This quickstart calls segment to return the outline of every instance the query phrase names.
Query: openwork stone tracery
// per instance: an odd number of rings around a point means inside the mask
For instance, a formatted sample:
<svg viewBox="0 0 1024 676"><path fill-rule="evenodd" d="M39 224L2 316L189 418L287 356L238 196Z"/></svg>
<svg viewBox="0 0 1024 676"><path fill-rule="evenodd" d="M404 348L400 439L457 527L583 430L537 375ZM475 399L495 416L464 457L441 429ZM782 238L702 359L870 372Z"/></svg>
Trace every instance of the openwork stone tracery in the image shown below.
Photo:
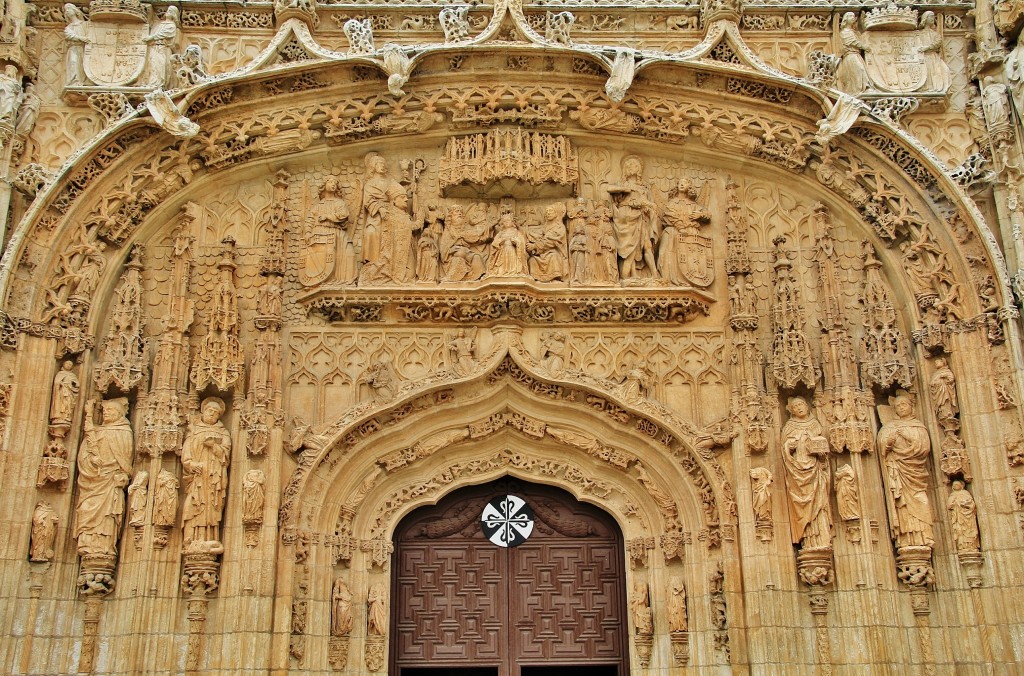
<svg viewBox="0 0 1024 676"><path fill-rule="evenodd" d="M991 581L1013 575L988 569L990 553L1020 548L1004 516L1024 504L1010 481L1022 462L1016 310L1009 286L1017 261L1016 59L984 30L987 7L977 6L970 55L964 5L925 10L882 5L833 14L819 6L650 2L628 16L596 2L541 9L513 0L477 7L280 2L230 10L93 1L87 9L40 3L34 16L16 1L0 32L0 57L16 71L0 82L0 149L18 191L11 213L20 218L4 257L0 410L5 447L20 463L9 509L26 525L9 567L82 629L72 637L27 637L10 672L153 670L158 637L174 636L179 671L233 671L240 667L377 673L389 668L392 535L403 516L466 485L509 475L557 486L609 513L624 535L631 668L638 672L778 663L782 628L806 627L795 664L828 673L845 645L862 646L850 663L921 663L928 674L964 660L1011 664L1003 628L985 642L953 641L967 611L984 627ZM880 608L908 608L914 620L880 639L862 630L899 624ZM272 638L250 655L230 647L235 632ZM119 643L128 616L150 618L132 645ZM47 606L29 603L18 626L36 626ZM1002 7L998 26L1012 42L1018 22Z"/></svg>

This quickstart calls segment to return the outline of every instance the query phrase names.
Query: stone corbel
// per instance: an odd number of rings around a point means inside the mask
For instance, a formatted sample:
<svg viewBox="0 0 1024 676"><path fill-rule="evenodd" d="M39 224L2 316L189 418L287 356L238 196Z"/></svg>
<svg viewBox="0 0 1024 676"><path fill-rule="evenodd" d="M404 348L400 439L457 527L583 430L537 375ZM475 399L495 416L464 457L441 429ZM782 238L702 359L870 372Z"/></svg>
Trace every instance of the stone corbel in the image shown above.
<svg viewBox="0 0 1024 676"><path fill-rule="evenodd" d="M851 128L858 118L865 106L856 98L846 94L840 94L826 116L817 122L818 131L814 139L823 146L827 146L832 140L844 134Z"/></svg>
<svg viewBox="0 0 1024 676"><path fill-rule="evenodd" d="M398 45L389 43L383 46L381 50L384 71L388 76L388 88L392 96L399 97L405 95L403 88L410 76L413 69L413 61L403 48Z"/></svg>
<svg viewBox="0 0 1024 676"><path fill-rule="evenodd" d="M605 91L607 95L613 102L618 103L623 100L634 79L635 69L635 59L633 50L621 48L615 50L615 55L611 70L611 74L605 85Z"/></svg>
<svg viewBox="0 0 1024 676"><path fill-rule="evenodd" d="M199 132L199 125L186 117L173 102L167 92L159 89L145 96L145 104L153 118L160 126L174 136L180 138L192 138Z"/></svg>

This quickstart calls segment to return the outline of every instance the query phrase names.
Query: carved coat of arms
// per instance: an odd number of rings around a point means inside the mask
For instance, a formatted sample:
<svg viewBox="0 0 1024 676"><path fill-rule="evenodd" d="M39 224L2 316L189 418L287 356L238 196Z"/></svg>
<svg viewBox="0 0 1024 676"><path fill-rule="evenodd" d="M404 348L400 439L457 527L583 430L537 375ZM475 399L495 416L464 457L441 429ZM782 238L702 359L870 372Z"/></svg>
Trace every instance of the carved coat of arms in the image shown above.
<svg viewBox="0 0 1024 676"><path fill-rule="evenodd" d="M147 46L143 39L147 36L148 28L147 23L119 21L98 21L94 19L87 22L84 27L87 41L84 47L83 67L89 79L96 84L102 86L128 86L142 74L146 61Z"/></svg>
<svg viewBox="0 0 1024 676"><path fill-rule="evenodd" d="M875 86L887 92L905 94L920 90L925 85L928 75L928 66L920 45L919 34L915 31L883 30L868 30L862 36L869 47L864 56L868 73Z"/></svg>

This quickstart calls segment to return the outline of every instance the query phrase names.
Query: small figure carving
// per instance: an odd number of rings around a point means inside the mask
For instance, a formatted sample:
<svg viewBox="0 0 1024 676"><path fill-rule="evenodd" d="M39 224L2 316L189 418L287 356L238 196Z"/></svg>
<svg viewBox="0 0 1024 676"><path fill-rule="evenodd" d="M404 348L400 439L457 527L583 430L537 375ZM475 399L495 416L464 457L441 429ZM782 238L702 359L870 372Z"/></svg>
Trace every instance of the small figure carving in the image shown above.
<svg viewBox="0 0 1024 676"><path fill-rule="evenodd" d="M63 362L61 369L54 377L50 410L50 425L70 427L77 403L80 390L80 383L73 369L75 364L70 360Z"/></svg>
<svg viewBox="0 0 1024 676"><path fill-rule="evenodd" d="M618 390L625 401L634 403L651 395L652 386L654 378L653 373L645 366L638 363L627 364L618 386Z"/></svg>
<svg viewBox="0 0 1024 676"><path fill-rule="evenodd" d="M855 521L861 519L861 513L858 482L852 466L845 463L837 468L834 475L836 497L839 515L843 521Z"/></svg>
<svg viewBox="0 0 1024 676"><path fill-rule="evenodd" d="M566 228L564 221L566 213L566 206L564 202L555 202L545 207L543 224L529 229L529 240L528 249L530 254L529 263L530 274L538 281L547 282L565 279L568 269Z"/></svg>
<svg viewBox="0 0 1024 676"><path fill-rule="evenodd" d="M933 516L928 495L928 460L931 455L931 441L927 428L914 414L914 402L910 395L902 392L890 398L890 407L879 407L879 416L883 423L877 438L878 447L881 455L890 498L888 502L892 528L898 547L911 546L934 546L932 521Z"/></svg>
<svg viewBox="0 0 1024 676"><path fill-rule="evenodd" d="M958 554L972 554L980 551L980 541L977 517L977 505L972 495L966 490L964 482L960 480L953 480L951 487L951 493L947 502L947 509L949 513L954 542Z"/></svg>
<svg viewBox="0 0 1024 676"><path fill-rule="evenodd" d="M941 428L946 431L959 429L959 422L957 418L959 414L959 408L954 374L944 358L937 358L935 362L935 371L929 383L929 388L936 417Z"/></svg>
<svg viewBox="0 0 1024 676"><path fill-rule="evenodd" d="M836 85L838 89L854 96L858 96L870 88L870 82L863 53L870 51L870 47L857 30L857 15L853 12L847 12L842 17L839 35L841 43L841 60L836 72Z"/></svg>
<svg viewBox="0 0 1024 676"><path fill-rule="evenodd" d="M134 448L134 436L127 417L128 399L122 398L101 401L101 422L97 426L90 415L86 417L83 441L78 456L78 485L79 497L76 513L75 535L79 554L83 556L114 556L117 552L117 543L125 510L124 490L130 480Z"/></svg>
<svg viewBox="0 0 1024 676"><path fill-rule="evenodd" d="M793 544L800 544L805 548L829 547L831 543L832 516L829 502L830 482L828 458L829 446L820 422L813 416L810 406L803 397L792 397L786 407L791 416L784 426L782 433L782 447L789 499Z"/></svg>
<svg viewBox="0 0 1024 676"><path fill-rule="evenodd" d="M653 635L653 615L649 598L649 587L646 582L638 581L634 585L631 603L635 629L635 633L640 636L649 636Z"/></svg>
<svg viewBox="0 0 1024 676"><path fill-rule="evenodd" d="M35 83L30 83L25 86L20 102L17 114L15 129L15 135L22 138L26 137L30 134L34 127L39 114L39 110L41 106L41 99L35 92Z"/></svg>
<svg viewBox="0 0 1024 676"><path fill-rule="evenodd" d="M84 69L84 49L88 39L86 33L86 20L81 10L71 2L64 4L64 13L66 24L64 31L64 38L67 47L65 65L65 86L81 86L87 84Z"/></svg>
<svg viewBox="0 0 1024 676"><path fill-rule="evenodd" d="M397 375L394 369L390 356L384 353L362 373L359 379L359 383L364 383L369 387L372 401L376 404L384 403L393 399L397 392Z"/></svg>
<svg viewBox="0 0 1024 676"><path fill-rule="evenodd" d="M982 100L982 107L985 118L991 128L998 128L1008 126L1010 118L1007 103L1007 95L1008 89L1006 85L999 82L992 76L988 76L983 79Z"/></svg>
<svg viewBox="0 0 1024 676"><path fill-rule="evenodd" d="M546 331L541 334L540 340L541 344L540 361L540 366L553 375L560 375L565 371L568 336L564 333L556 331Z"/></svg>
<svg viewBox="0 0 1024 676"><path fill-rule="evenodd" d="M162 469L158 474L154 491L153 522L156 527L169 527L175 524L177 514L179 479L169 471Z"/></svg>
<svg viewBox="0 0 1024 676"><path fill-rule="evenodd" d="M370 587L367 599L367 633L371 636L385 636L387 629L386 590L384 583L376 583Z"/></svg>
<svg viewBox="0 0 1024 676"><path fill-rule="evenodd" d="M457 375L463 376L473 372L476 365L476 327L468 331L464 327L448 338L448 348L453 370Z"/></svg>
<svg viewBox="0 0 1024 676"><path fill-rule="evenodd" d="M198 44L189 44L181 54L172 56L172 65L177 81L177 87L184 88L203 82L209 78L204 67L201 48Z"/></svg>
<svg viewBox="0 0 1024 676"><path fill-rule="evenodd" d="M671 580L671 595L669 601L669 628L671 633L684 632L688 631L688 620L686 604L686 588L682 577L673 577Z"/></svg>
<svg viewBox="0 0 1024 676"><path fill-rule="evenodd" d="M246 472L243 478L242 490L243 496L242 519L243 525L262 525L265 499L265 484L266 478L263 470L253 469Z"/></svg>
<svg viewBox="0 0 1024 676"><path fill-rule="evenodd" d="M183 446L181 460L185 475L186 485L182 519L185 546L195 542L220 542L220 527L227 488L227 468L230 461L231 436L221 420L225 407L223 400L217 397L208 397L201 403L199 420L193 424Z"/></svg>
<svg viewBox="0 0 1024 676"><path fill-rule="evenodd" d="M435 203L427 206L424 222L417 244L416 259L416 279L422 283L436 284L440 278L441 270L441 259L440 244L445 216L443 209Z"/></svg>
<svg viewBox="0 0 1024 676"><path fill-rule="evenodd" d="M29 561L38 563L51 561L55 556L54 547L59 519L55 510L45 501L38 501L33 514L31 528Z"/></svg>
<svg viewBox="0 0 1024 676"><path fill-rule="evenodd" d="M440 240L443 280L453 282L478 280L483 276L486 270L485 246L490 234L492 224L497 221L497 213L493 214L481 205L473 205L468 212L464 211L461 205L455 204L449 207L445 221L445 226Z"/></svg>
<svg viewBox="0 0 1024 676"><path fill-rule="evenodd" d="M526 237L516 222L515 215L510 212L502 213L499 218L495 233L490 246L490 253L488 261L488 275L498 277L517 277L529 275L530 265L533 261L528 258Z"/></svg>
<svg viewBox="0 0 1024 676"><path fill-rule="evenodd" d="M593 274L591 269L594 264L596 241L587 225L589 210L585 199L581 197L567 207L568 229L569 240L568 244L569 282L572 286L582 286L588 283Z"/></svg>
<svg viewBox="0 0 1024 676"><path fill-rule="evenodd" d="M617 258L617 242L612 219L612 210L605 200L595 205L587 220L588 242L595 242L593 261L589 262L591 273L591 284L600 286L616 284L619 280L619 274Z"/></svg>
<svg viewBox="0 0 1024 676"><path fill-rule="evenodd" d="M332 591L331 626L331 636L348 636L353 628L352 599L352 594L344 580L339 577L334 580Z"/></svg>
<svg viewBox="0 0 1024 676"><path fill-rule="evenodd" d="M175 75L172 59L172 54L177 42L179 31L179 8L173 5L168 7L163 18L153 26L149 34L142 40L148 45L147 56L147 63L148 75L145 81L148 85L163 89L173 89Z"/></svg>
<svg viewBox="0 0 1024 676"><path fill-rule="evenodd" d="M656 224L654 206L648 187L643 183L643 164L637 156L629 156L623 162L623 181L621 185L608 186L605 190L615 198L616 204L613 221L617 245L617 252L620 263L620 278L624 280L634 280L641 277L657 277L657 267L655 258Z"/></svg>
<svg viewBox="0 0 1024 676"><path fill-rule="evenodd" d="M148 500L148 493L149 473L143 470L136 473L134 478L128 489L128 522L130 526L140 528L145 525L146 511Z"/></svg>
<svg viewBox="0 0 1024 676"><path fill-rule="evenodd" d="M752 509L756 523L771 523L772 519L771 508L771 491L770 487L773 482L773 477L771 471L764 467L755 467L750 470L752 497Z"/></svg>

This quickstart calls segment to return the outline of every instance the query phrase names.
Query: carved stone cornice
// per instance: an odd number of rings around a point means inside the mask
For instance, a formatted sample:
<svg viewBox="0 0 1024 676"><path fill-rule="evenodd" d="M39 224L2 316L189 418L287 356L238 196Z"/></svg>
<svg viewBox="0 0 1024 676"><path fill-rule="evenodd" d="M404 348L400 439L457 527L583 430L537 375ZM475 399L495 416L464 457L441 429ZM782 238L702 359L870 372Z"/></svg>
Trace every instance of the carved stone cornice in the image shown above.
<svg viewBox="0 0 1024 676"><path fill-rule="evenodd" d="M526 284L484 282L474 288L421 290L408 287L391 289L321 288L298 299L308 312L334 322L373 323L387 321L415 323L431 322L484 325L509 320L531 324L592 323L687 323L699 315L708 315L714 297L705 291L683 287L627 287L603 289L583 289L564 286L549 289Z"/></svg>

